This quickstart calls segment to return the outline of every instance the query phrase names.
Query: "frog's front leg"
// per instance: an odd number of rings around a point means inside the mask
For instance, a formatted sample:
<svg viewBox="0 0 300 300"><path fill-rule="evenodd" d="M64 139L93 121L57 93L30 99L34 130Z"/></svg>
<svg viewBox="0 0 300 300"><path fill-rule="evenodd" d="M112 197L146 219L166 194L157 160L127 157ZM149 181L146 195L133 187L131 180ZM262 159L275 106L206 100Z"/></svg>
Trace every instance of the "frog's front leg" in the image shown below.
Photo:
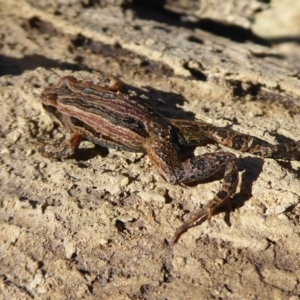
<svg viewBox="0 0 300 300"><path fill-rule="evenodd" d="M73 156L78 148L82 140L82 135L78 133L72 133L72 134L69 140L61 142L60 144L59 142L48 144L44 144L38 148L38 150L42 155L46 157L61 158L69 158Z"/></svg>
<svg viewBox="0 0 300 300"><path fill-rule="evenodd" d="M147 147L146 145L147 152L152 162L159 174L163 176L167 181L174 184L192 182L202 180L211 176L221 169L225 169L223 184L221 188L216 194L204 207L193 212L188 215L186 222L177 229L170 243L172 245L176 242L182 233L195 225L199 221L207 219L209 220L226 201L235 193L238 181L238 171L236 165L237 158L234 154L226 152L208 153L188 159L185 161L181 162L179 155L172 144L158 142L150 143Z"/></svg>

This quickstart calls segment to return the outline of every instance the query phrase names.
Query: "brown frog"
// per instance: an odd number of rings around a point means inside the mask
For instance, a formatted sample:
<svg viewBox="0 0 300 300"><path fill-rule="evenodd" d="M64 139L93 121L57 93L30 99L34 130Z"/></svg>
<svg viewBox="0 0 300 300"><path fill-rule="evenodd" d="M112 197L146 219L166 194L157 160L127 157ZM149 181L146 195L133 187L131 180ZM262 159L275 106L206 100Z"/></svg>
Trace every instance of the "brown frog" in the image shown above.
<svg viewBox="0 0 300 300"><path fill-rule="evenodd" d="M278 159L300 159L300 141L274 145L253 136L242 134L227 128L218 127L198 120L194 121L166 118L144 103L122 92L124 88L123 82L114 77L96 78L92 80L78 80L70 75L62 78L56 85L46 88L42 94L42 102L45 109L53 118L64 126L72 135L69 141L58 144L50 144L42 146L39 150L45 155L60 158L71 157L74 153L84 138L102 146L131 151L147 153L156 170L167 182L175 184L192 182L202 180L212 175L221 169L225 169L223 183L221 188L216 194L205 206L190 213L185 221L176 231L170 242L171 246L177 241L181 234L200 221L211 218L218 210L235 193L238 181L237 158L233 153L227 152L207 153L181 161L181 154L186 148L199 146L211 142L216 142L228 147L260 156Z"/></svg>

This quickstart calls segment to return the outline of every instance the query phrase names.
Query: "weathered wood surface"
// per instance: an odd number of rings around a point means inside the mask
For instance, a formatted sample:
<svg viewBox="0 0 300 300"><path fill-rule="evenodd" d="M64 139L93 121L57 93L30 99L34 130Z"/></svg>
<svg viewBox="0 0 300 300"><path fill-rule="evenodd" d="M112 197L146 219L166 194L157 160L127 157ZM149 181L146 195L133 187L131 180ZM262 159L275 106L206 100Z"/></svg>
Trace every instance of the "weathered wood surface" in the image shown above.
<svg viewBox="0 0 300 300"><path fill-rule="evenodd" d="M242 154L239 164L241 178L237 193L233 200L234 211L230 215L230 227L223 212L213 218L211 227L205 223L186 232L171 252L166 249L165 242L180 224L185 213L207 202L220 187L221 177L188 187L173 186L164 182L155 172L147 156L127 152L82 150L79 156L72 160L56 161L43 158L36 151L36 143L42 138L62 138L63 130L55 127L42 109L39 98L42 89L67 73L79 76L98 70L120 76L134 91L165 115L183 118L196 118L261 137L273 143L300 138L300 64L296 60L292 63L277 51L262 45L234 41L198 29L196 24L187 24L129 4L124 8L116 6L85 6L79 1L12 1L0 1L1 16L0 55L1 114L0 123L1 182L0 241L1 298L6 299L182 299L210 298L257 299L293 299L300 294L299 184L300 162L278 162ZM196 149L196 154L222 150L214 144Z"/></svg>

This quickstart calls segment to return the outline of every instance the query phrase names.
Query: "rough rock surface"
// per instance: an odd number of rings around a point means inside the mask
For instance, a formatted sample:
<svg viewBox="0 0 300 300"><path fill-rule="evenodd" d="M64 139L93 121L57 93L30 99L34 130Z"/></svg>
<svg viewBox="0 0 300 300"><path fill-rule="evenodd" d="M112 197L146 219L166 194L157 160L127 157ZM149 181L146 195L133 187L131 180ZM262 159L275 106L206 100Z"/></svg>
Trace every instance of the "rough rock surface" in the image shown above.
<svg viewBox="0 0 300 300"><path fill-rule="evenodd" d="M0 100L1 104L0 133L0 271L0 299L297 299L300 294L300 205L300 163L263 159L214 145L196 148L195 154L225 150L241 155L239 163L240 179L237 193L232 200L233 210L228 217L224 211L213 218L211 227L206 222L189 230L170 251L166 242L182 222L184 215L208 201L221 186L222 176L186 187L167 184L155 171L148 157L143 154L93 148L90 143L84 143L74 159L59 161L44 158L36 151L39 141L63 138L64 130L54 125L41 106L39 95L43 89L65 75L84 76L97 70L117 75L148 103L166 116L190 119L201 119L219 126L229 126L238 131L257 136L273 143L300 139L300 64L295 60L292 64L281 53L262 45L235 41L209 33L194 27L133 5L128 1L121 1L125 7L97 5L96 1L50 1L0 0Z"/></svg>

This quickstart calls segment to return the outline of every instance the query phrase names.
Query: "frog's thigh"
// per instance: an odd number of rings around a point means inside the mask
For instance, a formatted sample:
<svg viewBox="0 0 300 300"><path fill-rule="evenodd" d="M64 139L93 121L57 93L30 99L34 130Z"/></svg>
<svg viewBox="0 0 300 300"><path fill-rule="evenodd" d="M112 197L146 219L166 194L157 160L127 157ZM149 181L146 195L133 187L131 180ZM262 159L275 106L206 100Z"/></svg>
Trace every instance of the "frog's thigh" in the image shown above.
<svg viewBox="0 0 300 300"><path fill-rule="evenodd" d="M202 180L209 177L218 171L225 168L229 164L235 164L237 159L235 155L231 153L227 152L219 152L215 153L208 153L185 160L187 161L182 162L180 168L176 171L177 177L178 182L190 182Z"/></svg>
<svg viewBox="0 0 300 300"><path fill-rule="evenodd" d="M237 159L234 154L225 152L213 153L208 153L191 158L183 162L181 162L179 154L172 143L164 143L160 141L156 141L146 145L147 154L148 154L154 166L160 175L165 178L169 182L174 184L179 183L198 181L207 178L215 173L219 170L226 167L227 163L235 164Z"/></svg>
<svg viewBox="0 0 300 300"><path fill-rule="evenodd" d="M171 143L160 141L151 141L144 146L150 159L153 165L159 174L168 182L174 184L178 183L176 172L180 169L181 163L180 157L178 151L175 149L173 144Z"/></svg>

